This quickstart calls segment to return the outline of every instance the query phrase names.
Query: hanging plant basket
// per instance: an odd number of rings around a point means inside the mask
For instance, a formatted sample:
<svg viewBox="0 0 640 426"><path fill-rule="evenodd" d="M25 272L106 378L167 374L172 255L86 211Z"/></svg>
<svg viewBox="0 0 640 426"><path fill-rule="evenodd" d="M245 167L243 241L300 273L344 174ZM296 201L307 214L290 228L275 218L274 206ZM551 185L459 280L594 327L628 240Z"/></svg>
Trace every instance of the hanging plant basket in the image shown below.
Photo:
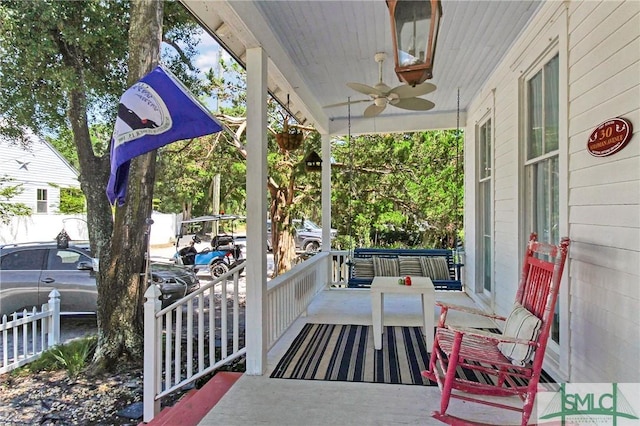
<svg viewBox="0 0 640 426"><path fill-rule="evenodd" d="M294 128L290 128L287 124L285 124L282 132L276 134L276 139L279 146L282 152L291 151L295 150L301 147L304 137L303 132L298 130Z"/></svg>

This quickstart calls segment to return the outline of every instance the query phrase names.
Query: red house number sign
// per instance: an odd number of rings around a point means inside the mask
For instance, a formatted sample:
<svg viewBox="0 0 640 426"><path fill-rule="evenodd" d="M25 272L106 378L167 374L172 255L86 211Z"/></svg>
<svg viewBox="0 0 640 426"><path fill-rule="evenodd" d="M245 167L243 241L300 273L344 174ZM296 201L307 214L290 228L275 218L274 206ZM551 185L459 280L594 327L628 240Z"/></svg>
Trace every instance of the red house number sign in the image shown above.
<svg viewBox="0 0 640 426"><path fill-rule="evenodd" d="M632 124L629 120L622 118L614 118L601 123L591 134L587 144L587 148L591 155L598 157L603 157L611 155L619 151L626 146L632 136L633 132Z"/></svg>

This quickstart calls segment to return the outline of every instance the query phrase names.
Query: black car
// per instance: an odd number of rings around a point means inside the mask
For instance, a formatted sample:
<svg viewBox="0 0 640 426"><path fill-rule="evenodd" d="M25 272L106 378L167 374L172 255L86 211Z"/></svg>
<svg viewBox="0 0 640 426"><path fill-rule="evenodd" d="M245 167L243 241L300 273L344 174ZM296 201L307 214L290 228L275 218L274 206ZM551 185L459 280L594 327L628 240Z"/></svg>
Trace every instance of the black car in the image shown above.
<svg viewBox="0 0 640 426"><path fill-rule="evenodd" d="M58 248L56 242L9 244L0 246L0 315L7 315L25 309L31 310L34 306L38 307L47 302L50 291L55 288L60 292L61 314L92 314L96 313L97 293L95 275L97 268L97 260L92 257L88 243L72 243L66 248ZM162 294L161 298L163 308L199 288L199 281L193 270L172 264L154 262L150 264L150 282L158 285Z"/></svg>

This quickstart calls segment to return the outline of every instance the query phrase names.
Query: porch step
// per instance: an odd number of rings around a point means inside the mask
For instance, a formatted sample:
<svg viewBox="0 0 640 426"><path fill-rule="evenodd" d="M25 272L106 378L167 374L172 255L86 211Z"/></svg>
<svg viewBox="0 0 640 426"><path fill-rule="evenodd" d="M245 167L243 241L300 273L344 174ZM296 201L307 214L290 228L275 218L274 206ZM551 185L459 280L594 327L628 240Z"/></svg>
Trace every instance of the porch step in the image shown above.
<svg viewBox="0 0 640 426"><path fill-rule="evenodd" d="M155 426L159 426L166 425L166 419L172 415L173 409L181 404L183 404L197 393L198 389L192 389L183 395L173 406L165 407L159 413L151 422L147 423L142 422L137 426L151 425Z"/></svg>
<svg viewBox="0 0 640 426"><path fill-rule="evenodd" d="M200 421L224 395L242 375L244 373L232 372L219 372L200 389L193 389L188 392L174 405L164 409L149 423L141 423L137 426L172 426L178 424L182 426L196 426Z"/></svg>

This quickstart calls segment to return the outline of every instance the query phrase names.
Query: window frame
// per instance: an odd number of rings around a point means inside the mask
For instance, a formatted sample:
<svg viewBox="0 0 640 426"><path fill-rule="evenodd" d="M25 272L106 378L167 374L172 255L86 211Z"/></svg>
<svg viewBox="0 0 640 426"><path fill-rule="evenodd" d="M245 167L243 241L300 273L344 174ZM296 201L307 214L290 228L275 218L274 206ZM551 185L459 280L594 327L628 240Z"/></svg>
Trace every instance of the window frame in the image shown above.
<svg viewBox="0 0 640 426"><path fill-rule="evenodd" d="M47 214L49 211L49 205L48 207L49 201L49 192L47 188L36 188L36 213L41 214ZM43 194L45 198L41 198L41 194Z"/></svg>
<svg viewBox="0 0 640 426"><path fill-rule="evenodd" d="M539 53L532 57L531 65L523 71L519 79L519 93L520 141L518 145L520 162L519 173L519 222L518 226L520 242L519 247L521 260L531 231L527 226L526 210L528 189L526 186L527 166L557 155L558 161L558 201L558 235L563 236L569 236L568 157L568 68L567 50L568 39L564 28L559 27L551 29L559 32L544 37L550 41ZM540 155L534 159L527 159L528 115L527 82L551 60L558 55L558 121L557 125L558 149ZM547 356L543 367L557 380L566 380L569 376L570 363L569 358L570 331L568 273L564 273L557 304L560 310L560 343L549 338ZM570 266L570 258L568 264L567 270Z"/></svg>
<svg viewBox="0 0 640 426"><path fill-rule="evenodd" d="M478 210L482 213L477 216L477 230L478 248L482 253L478 258L476 273L476 292L486 298L492 310L494 306L495 290L492 284L488 290L485 284L487 261L487 251L489 256L490 279L492 280L494 275L493 264L493 219L494 209L493 202L494 164L494 131L495 127L493 114L492 110L483 116L476 125L477 172L476 181ZM489 247L485 247L485 236L487 232L490 236ZM490 207L488 213L485 208L487 194ZM489 227L488 231L485 226L488 221Z"/></svg>
<svg viewBox="0 0 640 426"><path fill-rule="evenodd" d="M558 51L552 51L539 61L524 78L523 104L524 108L524 156L523 169L524 225L525 232L536 232L540 241L555 244L559 243L560 210L560 178L558 173L557 179L553 182L554 161L559 170L559 157L560 149L558 142L555 148L547 151L547 131L548 113L547 108L549 95L547 81L550 77L547 73L549 65L555 60L558 64L555 79L559 80L559 66L560 56ZM540 136L541 140L537 141L533 132L532 118L536 112L537 108L541 108L538 125L541 126ZM560 345L562 330L558 323L557 327L552 326L550 342ZM532 94L530 83L540 77L539 87L540 93ZM541 205L546 207L543 217L538 214ZM553 96L557 97L560 104L559 84ZM543 189L538 187L539 178L545 180ZM532 104L531 99L535 96L539 96L538 103ZM562 308L560 302L555 306L558 311ZM553 338L555 330L558 334L557 340ZM560 121L559 110L555 110L558 114L557 123ZM557 215L557 223L553 223L553 217ZM554 205L556 198L558 204ZM544 175L550 175L551 179ZM554 190L559 192L554 194Z"/></svg>

